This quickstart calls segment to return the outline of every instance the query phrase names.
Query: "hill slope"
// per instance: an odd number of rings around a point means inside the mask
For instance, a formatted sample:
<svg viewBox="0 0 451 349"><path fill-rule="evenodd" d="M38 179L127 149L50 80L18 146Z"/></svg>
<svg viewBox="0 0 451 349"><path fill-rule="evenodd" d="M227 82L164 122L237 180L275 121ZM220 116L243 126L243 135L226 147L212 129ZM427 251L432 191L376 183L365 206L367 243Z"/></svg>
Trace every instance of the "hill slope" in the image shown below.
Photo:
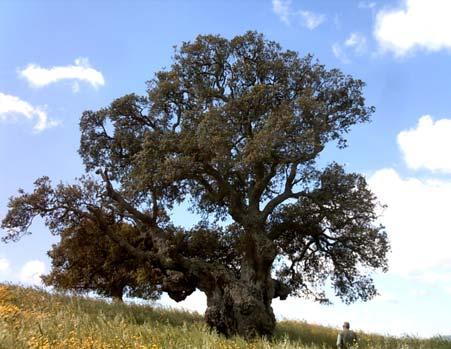
<svg viewBox="0 0 451 349"><path fill-rule="evenodd" d="M335 348L336 329L311 325L305 323L286 321L279 323L273 341L259 340L249 343L240 338L227 339L210 332L203 322L202 316L192 313L157 309L147 306L112 304L103 301L59 295L53 295L41 290L16 286L0 284L0 349L45 348L57 349L61 348L94 349L116 348L125 349L155 349L159 348L170 349L196 348L229 349L246 348L250 349L277 348L292 349ZM398 338L370 335L361 333L359 348L385 349L392 348L422 348L438 349L451 348L450 343L440 339L421 340L413 338Z"/></svg>

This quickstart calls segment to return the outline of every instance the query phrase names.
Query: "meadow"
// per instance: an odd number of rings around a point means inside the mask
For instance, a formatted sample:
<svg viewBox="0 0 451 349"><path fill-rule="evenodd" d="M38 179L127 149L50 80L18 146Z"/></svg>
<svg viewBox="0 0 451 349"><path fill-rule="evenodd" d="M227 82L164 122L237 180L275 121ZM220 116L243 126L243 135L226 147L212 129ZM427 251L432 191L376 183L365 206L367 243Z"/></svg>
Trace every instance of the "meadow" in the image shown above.
<svg viewBox="0 0 451 349"><path fill-rule="evenodd" d="M51 294L41 289L23 287L0 283L0 349L20 349L24 348L41 349L89 349L173 349L196 348L229 349L245 348L250 349L324 349L335 348L337 329L293 321L283 321L278 323L275 335L271 340L263 339L247 342L241 338L224 338L209 330L200 314L157 308L145 305L114 304L101 300L61 294ZM440 349L451 348L451 342L441 338L421 339L413 337L397 337L360 333L359 348L378 349Z"/></svg>

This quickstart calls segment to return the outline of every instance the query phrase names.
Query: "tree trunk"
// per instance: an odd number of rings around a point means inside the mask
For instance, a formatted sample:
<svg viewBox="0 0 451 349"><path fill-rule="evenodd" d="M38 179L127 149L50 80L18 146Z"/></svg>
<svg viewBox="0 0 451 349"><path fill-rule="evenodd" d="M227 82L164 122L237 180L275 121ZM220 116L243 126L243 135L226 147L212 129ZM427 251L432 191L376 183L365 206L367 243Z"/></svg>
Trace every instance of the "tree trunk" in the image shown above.
<svg viewBox="0 0 451 349"><path fill-rule="evenodd" d="M277 284L271 277L271 267L276 254L275 248L271 241L264 236L255 234L249 234L244 243L243 257L239 279L230 280L225 284L217 284L207 295L207 308L205 316L207 323L225 336L239 335L249 339L258 336L271 336L275 328L276 320L271 305L273 297L278 296L275 291Z"/></svg>
<svg viewBox="0 0 451 349"><path fill-rule="evenodd" d="M217 287L214 291L207 295L207 309L205 315L206 322L220 333L227 336L238 335L248 338L252 338L258 336L271 336L274 330L276 321L271 305L271 300L267 296L267 291L266 287L258 287L254 284L249 284L238 279L237 281L221 288Z"/></svg>

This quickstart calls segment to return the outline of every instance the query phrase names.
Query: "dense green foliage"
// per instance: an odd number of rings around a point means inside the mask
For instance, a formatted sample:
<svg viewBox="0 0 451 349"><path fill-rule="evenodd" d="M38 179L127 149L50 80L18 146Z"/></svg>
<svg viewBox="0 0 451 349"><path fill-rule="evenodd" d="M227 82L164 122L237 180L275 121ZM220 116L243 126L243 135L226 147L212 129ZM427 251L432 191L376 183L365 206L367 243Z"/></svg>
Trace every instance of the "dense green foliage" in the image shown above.
<svg viewBox="0 0 451 349"><path fill-rule="evenodd" d="M73 226L62 231L60 235L61 239L58 243L53 245L48 254L52 262L52 269L50 273L42 277L45 284L60 290L70 290L80 293L93 291L102 296L111 297L117 301L122 301L123 296L139 297L145 299L157 299L160 293L156 288L158 275L151 275L153 268L146 268L145 264L137 267L135 258L125 249L113 241L106 235L98 231L98 227L89 221L82 221L79 225ZM117 227L117 234L131 243L136 242L137 230L127 224L121 224Z"/></svg>

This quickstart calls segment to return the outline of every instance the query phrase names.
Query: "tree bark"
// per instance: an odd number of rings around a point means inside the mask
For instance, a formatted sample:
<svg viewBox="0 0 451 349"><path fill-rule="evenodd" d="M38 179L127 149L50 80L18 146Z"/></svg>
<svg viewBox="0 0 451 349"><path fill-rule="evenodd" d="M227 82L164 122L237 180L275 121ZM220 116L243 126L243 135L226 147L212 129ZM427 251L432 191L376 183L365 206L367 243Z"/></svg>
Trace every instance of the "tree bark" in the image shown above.
<svg viewBox="0 0 451 349"><path fill-rule="evenodd" d="M241 280L236 280L236 282L225 285L221 288L217 287L207 295L207 309L205 315L206 323L218 331L218 332L227 336L238 335L247 338L252 338L258 336L266 336L270 337L273 333L276 321L271 305L271 300L267 295L267 288L253 284L249 284Z"/></svg>
<svg viewBox="0 0 451 349"><path fill-rule="evenodd" d="M273 243L263 235L249 233L244 242L243 259L239 278L230 280L224 284L216 284L207 294L207 308L205 316L207 323L221 333L227 336L238 335L248 338L259 336L271 337L275 328L276 320L271 306L272 298L281 296L277 290L281 289L276 281L271 278L271 269L276 253Z"/></svg>

